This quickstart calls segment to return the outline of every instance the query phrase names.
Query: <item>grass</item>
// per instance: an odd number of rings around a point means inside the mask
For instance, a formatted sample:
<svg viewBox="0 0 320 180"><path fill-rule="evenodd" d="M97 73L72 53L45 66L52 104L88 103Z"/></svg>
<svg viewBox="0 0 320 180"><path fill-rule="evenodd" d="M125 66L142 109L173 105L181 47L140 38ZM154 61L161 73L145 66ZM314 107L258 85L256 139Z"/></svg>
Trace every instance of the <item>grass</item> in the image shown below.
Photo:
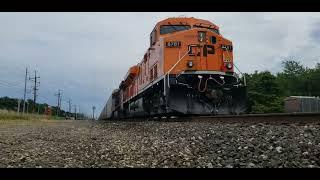
<svg viewBox="0 0 320 180"><path fill-rule="evenodd" d="M53 117L49 117L45 115L31 114L24 114L6 110L0 110L0 121L13 120L43 120L56 119Z"/></svg>

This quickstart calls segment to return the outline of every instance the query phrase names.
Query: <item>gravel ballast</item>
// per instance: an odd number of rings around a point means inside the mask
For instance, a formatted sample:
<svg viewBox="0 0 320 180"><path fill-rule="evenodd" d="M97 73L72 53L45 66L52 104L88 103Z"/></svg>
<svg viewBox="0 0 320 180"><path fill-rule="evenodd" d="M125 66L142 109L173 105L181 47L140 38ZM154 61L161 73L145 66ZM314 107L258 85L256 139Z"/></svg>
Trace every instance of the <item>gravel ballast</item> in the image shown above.
<svg viewBox="0 0 320 180"><path fill-rule="evenodd" d="M15 123L0 123L0 167L210 167L234 168L239 167L249 168L262 167L320 167L320 123L286 123L282 124L239 122L162 122L158 121L136 122L103 122L81 121L42 121L44 122Z"/></svg>

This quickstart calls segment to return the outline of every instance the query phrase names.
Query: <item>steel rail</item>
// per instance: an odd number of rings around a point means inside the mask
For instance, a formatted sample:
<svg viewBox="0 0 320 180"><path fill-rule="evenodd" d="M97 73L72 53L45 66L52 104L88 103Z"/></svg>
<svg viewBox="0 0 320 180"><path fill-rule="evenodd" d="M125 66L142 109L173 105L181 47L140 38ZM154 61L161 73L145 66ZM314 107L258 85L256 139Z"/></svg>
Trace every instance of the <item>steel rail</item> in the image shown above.
<svg viewBox="0 0 320 180"><path fill-rule="evenodd" d="M113 119L101 120L104 121L119 121L132 122L136 121L140 122L147 121L172 122L255 122L253 123L267 122L294 123L315 122L320 123L320 113L270 113L268 114L252 114L232 115L200 116L172 116L169 118L165 117L161 118L149 117L144 118L142 117L131 117L120 119Z"/></svg>

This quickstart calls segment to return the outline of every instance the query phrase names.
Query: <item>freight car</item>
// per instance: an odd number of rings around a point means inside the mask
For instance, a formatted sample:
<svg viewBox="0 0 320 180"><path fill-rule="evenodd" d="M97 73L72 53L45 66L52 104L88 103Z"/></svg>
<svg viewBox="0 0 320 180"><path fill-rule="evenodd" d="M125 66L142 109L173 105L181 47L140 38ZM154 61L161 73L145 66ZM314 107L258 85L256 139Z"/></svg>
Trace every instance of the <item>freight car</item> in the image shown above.
<svg viewBox="0 0 320 180"><path fill-rule="evenodd" d="M319 112L320 114L320 98L318 97L300 96L291 96L284 99L285 111L287 113L307 112L311 113L315 113Z"/></svg>
<svg viewBox="0 0 320 180"><path fill-rule="evenodd" d="M100 115L99 119L118 118L122 118L143 116L198 115L233 114L238 114L244 112L246 108L247 92L245 82L234 72L233 51L233 47L232 42L221 35L218 26L209 21L195 18L168 18L157 23L150 35L150 46L139 63L131 67L120 84L118 89L114 90Z"/></svg>

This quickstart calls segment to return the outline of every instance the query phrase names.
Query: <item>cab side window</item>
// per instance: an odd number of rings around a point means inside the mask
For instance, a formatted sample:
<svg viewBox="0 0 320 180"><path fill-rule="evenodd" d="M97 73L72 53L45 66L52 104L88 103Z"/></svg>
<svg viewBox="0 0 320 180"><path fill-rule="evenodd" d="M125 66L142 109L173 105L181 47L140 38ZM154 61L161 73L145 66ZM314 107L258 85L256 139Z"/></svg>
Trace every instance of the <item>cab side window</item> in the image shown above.
<svg viewBox="0 0 320 180"><path fill-rule="evenodd" d="M154 78L153 69L151 69L150 72L150 80L148 81L152 81Z"/></svg>
<svg viewBox="0 0 320 180"><path fill-rule="evenodd" d="M158 76L158 72L156 71L158 71L157 67L157 63L154 67L154 78L157 78Z"/></svg>
<svg viewBox="0 0 320 180"><path fill-rule="evenodd" d="M156 38L157 30L155 29L151 32L150 37L150 47L156 43Z"/></svg>

